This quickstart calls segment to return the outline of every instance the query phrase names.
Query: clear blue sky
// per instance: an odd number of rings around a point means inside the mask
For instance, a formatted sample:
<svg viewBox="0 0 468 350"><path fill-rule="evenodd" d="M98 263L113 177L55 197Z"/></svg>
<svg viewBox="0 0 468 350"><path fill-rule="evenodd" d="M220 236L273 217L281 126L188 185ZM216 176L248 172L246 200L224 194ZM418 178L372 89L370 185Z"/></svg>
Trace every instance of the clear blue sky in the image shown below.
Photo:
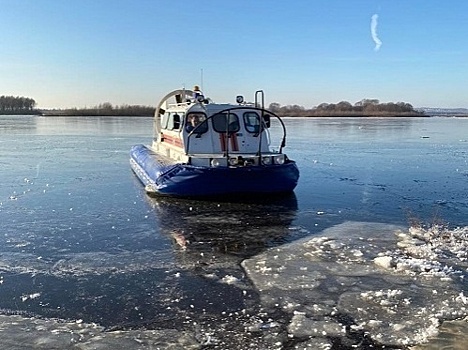
<svg viewBox="0 0 468 350"><path fill-rule="evenodd" d="M417 107L468 107L468 0L228 0L0 0L0 95L33 97L41 108L89 107L102 103L155 105L166 92L184 86L188 88L200 83L202 69L204 93L217 102L234 101L235 95L242 94L250 101L256 89L265 89L267 103L298 104L309 108L324 102L335 103L344 100L354 103L364 98L375 98L383 102L408 102ZM375 21L372 34L371 25L373 16Z"/></svg>

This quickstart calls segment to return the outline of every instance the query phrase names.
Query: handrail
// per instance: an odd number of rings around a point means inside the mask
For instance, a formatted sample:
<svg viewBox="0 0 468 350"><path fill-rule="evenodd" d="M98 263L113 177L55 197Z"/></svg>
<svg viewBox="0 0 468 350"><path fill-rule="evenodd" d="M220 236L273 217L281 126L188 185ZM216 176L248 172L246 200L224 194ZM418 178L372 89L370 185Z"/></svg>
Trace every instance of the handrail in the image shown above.
<svg viewBox="0 0 468 350"><path fill-rule="evenodd" d="M205 119L203 122L198 125L188 134L185 152L185 156L189 154L190 140L193 134L199 134L195 131L205 123L206 123L216 115L228 112L235 110L253 110L260 111L260 135L262 135L264 128L265 123L264 118L265 112L272 116L278 119L282 127L283 135L279 149L278 153L282 153L282 149L286 146L286 129L285 125L283 121L279 116L274 113L263 108L255 107L235 106L219 111ZM227 148L225 156L227 157L229 152L229 142L226 142L226 146ZM259 157L261 154L261 136L259 137ZM229 135L229 129L227 124L226 131L226 135ZM229 119L227 119L228 124Z"/></svg>
<svg viewBox="0 0 468 350"><path fill-rule="evenodd" d="M261 94L262 102L261 106L260 108L264 109L264 91L262 90L257 90L255 93L255 107L258 107L258 102L257 98L258 94Z"/></svg>
<svg viewBox="0 0 468 350"><path fill-rule="evenodd" d="M262 132L262 128L264 120L264 94L263 90L257 90L255 93L255 107L258 107L258 95L261 94L262 102L261 109L262 107L261 116L260 130L259 137L259 145L257 154L261 159L261 153L262 137L263 133Z"/></svg>

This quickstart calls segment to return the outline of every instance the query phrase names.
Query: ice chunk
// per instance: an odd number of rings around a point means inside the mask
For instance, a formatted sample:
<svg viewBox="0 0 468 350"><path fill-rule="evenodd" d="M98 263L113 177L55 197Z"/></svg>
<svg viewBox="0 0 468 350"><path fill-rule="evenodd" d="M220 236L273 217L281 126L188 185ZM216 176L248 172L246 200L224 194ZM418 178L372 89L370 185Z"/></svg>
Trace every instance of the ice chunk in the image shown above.
<svg viewBox="0 0 468 350"><path fill-rule="evenodd" d="M314 338L307 341L296 344L294 348L296 350L331 350L333 345L328 339L324 338Z"/></svg>
<svg viewBox="0 0 468 350"><path fill-rule="evenodd" d="M309 337L324 336L332 336L330 337L344 336L346 333L345 327L341 324L333 320L315 320L307 317L302 313L296 313L293 317L288 327L288 332L299 338Z"/></svg>
<svg viewBox="0 0 468 350"><path fill-rule="evenodd" d="M374 263L379 266L386 269L389 269L393 267L392 264L393 259L389 256L380 256L382 257L378 257L374 258Z"/></svg>
<svg viewBox="0 0 468 350"><path fill-rule="evenodd" d="M230 284L234 284L238 282L238 279L236 277L229 275L224 276L221 280L222 283Z"/></svg>

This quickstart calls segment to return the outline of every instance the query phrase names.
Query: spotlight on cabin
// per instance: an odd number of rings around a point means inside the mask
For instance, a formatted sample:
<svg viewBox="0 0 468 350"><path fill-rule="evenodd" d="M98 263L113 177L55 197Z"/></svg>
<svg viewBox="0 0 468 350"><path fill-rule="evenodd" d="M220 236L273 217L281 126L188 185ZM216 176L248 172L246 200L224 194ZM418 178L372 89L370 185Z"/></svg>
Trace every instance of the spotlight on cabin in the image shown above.
<svg viewBox="0 0 468 350"><path fill-rule="evenodd" d="M239 104L242 104L244 101L244 97L242 95L238 95L236 98L236 102Z"/></svg>

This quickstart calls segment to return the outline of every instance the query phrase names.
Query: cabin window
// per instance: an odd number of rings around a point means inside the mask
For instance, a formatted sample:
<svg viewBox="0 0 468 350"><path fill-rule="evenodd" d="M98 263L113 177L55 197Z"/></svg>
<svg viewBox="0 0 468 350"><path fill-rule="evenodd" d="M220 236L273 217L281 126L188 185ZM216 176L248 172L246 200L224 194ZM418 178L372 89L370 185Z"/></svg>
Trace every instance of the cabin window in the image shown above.
<svg viewBox="0 0 468 350"><path fill-rule="evenodd" d="M200 134L204 133L208 131L208 124L206 120L206 115L203 113L189 113L187 116L185 123L185 128L187 132L192 132L194 129L194 133L199 134Z"/></svg>
<svg viewBox="0 0 468 350"><path fill-rule="evenodd" d="M243 116L246 130L251 133L259 133L260 127L260 117L257 113L253 112L245 112Z"/></svg>
<svg viewBox="0 0 468 350"><path fill-rule="evenodd" d="M181 126L181 122L182 122L184 115L183 113L171 112L167 112L162 116L161 125L162 129L169 130L179 130Z"/></svg>
<svg viewBox="0 0 468 350"><path fill-rule="evenodd" d="M165 112L165 113L161 115L161 128L163 129L167 129L168 122L170 113L169 112Z"/></svg>
<svg viewBox="0 0 468 350"><path fill-rule="evenodd" d="M180 128L181 122L181 118L180 114L177 114L177 113L173 115L173 119L171 124L170 122L170 128L173 130L179 130Z"/></svg>
<svg viewBox="0 0 468 350"><path fill-rule="evenodd" d="M226 113L219 113L213 116L212 119L213 127L216 132L223 133L227 132L234 133L238 132L240 128L239 119L236 114L230 113L224 112Z"/></svg>

